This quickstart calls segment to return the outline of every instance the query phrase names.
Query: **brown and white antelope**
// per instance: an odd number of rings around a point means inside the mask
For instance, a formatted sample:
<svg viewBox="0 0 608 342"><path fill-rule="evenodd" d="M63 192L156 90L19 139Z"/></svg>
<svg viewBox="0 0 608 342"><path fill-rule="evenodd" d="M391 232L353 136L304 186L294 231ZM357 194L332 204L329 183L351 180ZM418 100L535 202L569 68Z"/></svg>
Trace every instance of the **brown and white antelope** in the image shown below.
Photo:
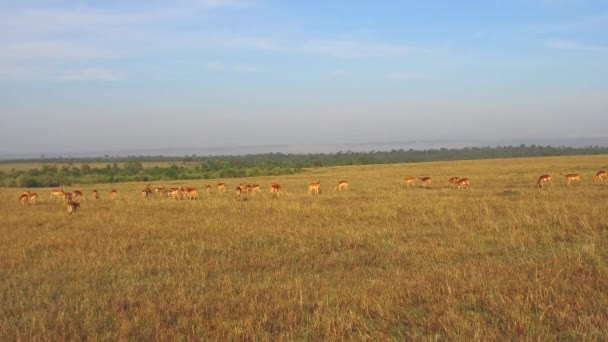
<svg viewBox="0 0 608 342"><path fill-rule="evenodd" d="M256 193L260 193L261 189L260 185L256 183L251 184L252 190L254 194Z"/></svg>
<svg viewBox="0 0 608 342"><path fill-rule="evenodd" d="M272 183L271 185L270 183L269 189L270 193L276 194L279 197L282 192L282 185L278 183Z"/></svg>
<svg viewBox="0 0 608 342"><path fill-rule="evenodd" d="M552 185L552 176L550 175L541 175L538 179L536 185L536 186L543 189L545 184Z"/></svg>
<svg viewBox="0 0 608 342"><path fill-rule="evenodd" d="M334 189L338 191L341 191L343 189L347 190L348 188L349 183L345 180L340 180Z"/></svg>
<svg viewBox="0 0 608 342"><path fill-rule="evenodd" d="M470 180L467 178L459 178L456 182L458 189L462 189L464 187L470 188Z"/></svg>
<svg viewBox="0 0 608 342"><path fill-rule="evenodd" d="M66 205L68 214L70 214L70 215L76 212L80 205L78 202L73 201L69 200L71 201L68 201L64 204Z"/></svg>
<svg viewBox="0 0 608 342"><path fill-rule="evenodd" d="M206 192L209 194L211 194L212 190L212 188L210 184L207 184L206 188Z"/></svg>
<svg viewBox="0 0 608 342"><path fill-rule="evenodd" d="M34 204L33 205L37 204L37 200L38 196L37 193L29 193L29 200L30 204Z"/></svg>
<svg viewBox="0 0 608 342"><path fill-rule="evenodd" d="M63 187L60 189L55 189L51 190L49 199L58 198L62 198L63 196L64 190L63 192Z"/></svg>
<svg viewBox="0 0 608 342"><path fill-rule="evenodd" d="M218 192L226 192L226 184L224 183L217 183L217 186Z"/></svg>
<svg viewBox="0 0 608 342"><path fill-rule="evenodd" d="M403 180L405 185L409 187L413 186L415 185L416 177L404 177Z"/></svg>
<svg viewBox="0 0 608 342"><path fill-rule="evenodd" d="M182 191L187 199L194 200L194 199L199 200L199 197L197 188L193 188L187 187L182 189Z"/></svg>
<svg viewBox="0 0 608 342"><path fill-rule="evenodd" d="M94 189L92 192L93 199L98 200L99 200L100 197L99 196L98 190Z"/></svg>
<svg viewBox="0 0 608 342"><path fill-rule="evenodd" d="M423 183L425 187L430 187L432 182L432 178L430 177L420 177L419 180Z"/></svg>
<svg viewBox="0 0 608 342"><path fill-rule="evenodd" d="M23 206L24 205L27 204L29 200L29 195L26 193L22 193L19 198L19 200Z"/></svg>
<svg viewBox="0 0 608 342"><path fill-rule="evenodd" d="M318 182L309 183L308 192L309 195L316 194L314 195L319 195L320 193L320 189L321 183L320 181L316 181Z"/></svg>
<svg viewBox="0 0 608 342"><path fill-rule="evenodd" d="M63 195L64 202L67 202L72 200L73 198L74 197L72 192L64 192Z"/></svg>
<svg viewBox="0 0 608 342"><path fill-rule="evenodd" d="M178 200L181 198L181 193L179 188L171 188L167 190L167 195L173 199Z"/></svg>
<svg viewBox="0 0 608 342"><path fill-rule="evenodd" d="M581 175L579 174L574 173L572 174L565 174L564 176L567 180L567 186L571 186L572 181L573 182L577 182L580 186L581 182Z"/></svg>
<svg viewBox="0 0 608 342"><path fill-rule="evenodd" d="M460 177L455 177L457 176L449 178L448 183L449 181L449 186L451 187L458 186L458 184L457 184L460 179Z"/></svg>
<svg viewBox="0 0 608 342"><path fill-rule="evenodd" d="M118 194L117 190L113 189L110 192L110 198L111 200L115 200L117 198Z"/></svg>
<svg viewBox="0 0 608 342"><path fill-rule="evenodd" d="M74 190L73 193L74 198L77 199L81 199L86 201L86 197L85 196L82 192L78 190Z"/></svg>
<svg viewBox="0 0 608 342"><path fill-rule="evenodd" d="M602 183L608 179L608 172L607 172L603 170L599 170L601 171L597 171L594 178L594 183Z"/></svg>

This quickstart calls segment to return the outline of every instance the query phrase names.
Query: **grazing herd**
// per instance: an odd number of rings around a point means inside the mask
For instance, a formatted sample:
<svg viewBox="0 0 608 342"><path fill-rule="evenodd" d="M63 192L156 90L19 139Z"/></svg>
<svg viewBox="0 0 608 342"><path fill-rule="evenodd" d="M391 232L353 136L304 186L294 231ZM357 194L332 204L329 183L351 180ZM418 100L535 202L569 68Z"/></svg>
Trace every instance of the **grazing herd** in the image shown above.
<svg viewBox="0 0 608 342"><path fill-rule="evenodd" d="M193 187L174 187L170 188L158 187L152 189L151 184L147 184L141 192L142 199L147 200L152 196L161 197L167 197L176 200L200 200L198 189ZM84 193L78 190L67 192L62 187L50 191L50 199L62 199L70 215L80 207L80 201L87 201ZM252 196L262 192L259 184L240 183L235 189L235 195L239 197L248 195ZM413 187L418 180L423 188L431 188L432 178L427 176L423 177L410 177L403 177L404 186ZM465 177L452 177L447 180L449 188L465 189L471 187L471 181ZM560 173L564 177L568 188L575 184L581 185L582 180L581 175L576 173ZM38 195L29 191L25 191L20 195L19 200L22 205L37 203ZM535 187L542 188L553 185L551 175L546 174L539 176ZM308 195L321 195L321 181L308 183ZM603 183L608 181L608 172L602 170L595 173L594 183ZM270 194L280 196L283 192L283 186L278 183L270 183L269 188ZM333 189L337 191L347 190L349 182L341 179ZM221 182L216 184L218 193L227 193L227 187L226 183ZM110 200L116 200L118 196L118 190L112 189L109 193ZM95 189L91 194L94 200L100 200L99 192ZM212 193L212 186L208 183L205 190L208 194Z"/></svg>

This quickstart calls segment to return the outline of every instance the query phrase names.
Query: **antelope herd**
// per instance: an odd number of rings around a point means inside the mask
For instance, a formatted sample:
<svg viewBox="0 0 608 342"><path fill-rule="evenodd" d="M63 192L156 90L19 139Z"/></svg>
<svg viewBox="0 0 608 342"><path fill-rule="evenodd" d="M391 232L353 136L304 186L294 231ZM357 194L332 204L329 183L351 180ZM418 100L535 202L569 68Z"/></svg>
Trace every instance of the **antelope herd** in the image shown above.
<svg viewBox="0 0 608 342"><path fill-rule="evenodd" d="M198 189L194 187L174 187L170 188L160 187L152 188L149 182L140 193L142 197L146 201L152 197L166 197L176 200L200 200ZM62 199L68 213L72 215L80 206L80 201L86 201L86 195L80 190L67 192L62 188L50 190L50 200L57 199ZM262 192L259 184L240 183L235 189L235 195L239 198L247 195L252 196ZM402 178L404 185L409 188L416 185L416 181L420 181L422 188L430 188L432 184L432 178L428 176L420 177L409 176ZM472 185L469 178L457 176L448 178L448 188L467 189ZM37 202L38 194L26 190L19 196L19 202L23 205L29 204L34 206ZM582 184L582 176L577 173L563 173L559 174L564 177L567 187ZM552 176L544 173L536 180L536 187L541 188L548 186L553 186ZM308 195L317 196L321 194L321 181L308 183ZM608 172L601 170L594 174L594 183L604 183L608 181ZM270 194L280 196L283 192L283 186L279 183L270 183L269 188ZM348 189L349 182L341 179L333 189L339 192ZM227 186L223 181L216 184L218 193L227 193ZM109 192L109 199L117 200L118 192L115 188ZM91 192L93 200L100 200L99 191L95 189ZM208 183L205 188L208 194L212 194L212 186Z"/></svg>

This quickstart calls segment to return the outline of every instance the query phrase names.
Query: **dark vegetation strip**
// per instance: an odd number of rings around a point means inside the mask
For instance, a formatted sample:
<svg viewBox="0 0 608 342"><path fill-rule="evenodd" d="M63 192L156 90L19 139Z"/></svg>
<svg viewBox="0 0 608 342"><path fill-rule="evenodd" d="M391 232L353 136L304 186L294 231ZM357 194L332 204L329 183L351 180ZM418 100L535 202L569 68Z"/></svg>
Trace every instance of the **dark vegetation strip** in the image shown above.
<svg viewBox="0 0 608 342"><path fill-rule="evenodd" d="M325 154L293 154L273 153L236 156L198 156L194 155L179 157L153 156L141 156L84 158L24 159L3 161L0 163L41 163L42 167L28 170L12 170L8 172L0 172L0 187L54 187L59 185L126 182L131 181L149 181L226 178L237 178L276 175L286 175L302 172L304 168L330 166L446 161L499 158L608 154L608 147L590 146L582 148L542 146L538 145L498 147L476 147L455 149L403 150L356 152L349 151ZM141 162L168 162L170 166L144 168ZM91 167L87 163L107 163L106 167ZM121 168L117 163L124 163ZM78 167L74 163L83 164Z"/></svg>

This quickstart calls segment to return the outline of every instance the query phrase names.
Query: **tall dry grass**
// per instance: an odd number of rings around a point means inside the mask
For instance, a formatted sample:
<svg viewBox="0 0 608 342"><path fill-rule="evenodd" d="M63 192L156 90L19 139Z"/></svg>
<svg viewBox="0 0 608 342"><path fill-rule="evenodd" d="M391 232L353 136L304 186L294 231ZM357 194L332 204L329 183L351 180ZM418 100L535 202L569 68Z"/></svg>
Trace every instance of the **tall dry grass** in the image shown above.
<svg viewBox="0 0 608 342"><path fill-rule="evenodd" d="M48 189L35 189L41 196L38 206L22 206L17 200L22 189L0 189L0 340L131 339L191 340L196 339L317 340L321 339L520 340L608 340L608 184L593 184L593 172L608 167L607 156L586 156L324 168L289 177L248 179L263 184L264 194L237 199L232 192L204 194L204 182L154 183L169 186L191 185L201 190L201 201L175 201L164 198L141 199L142 183L99 185L101 201L86 200L75 215L69 216L59 201L48 200ZM432 188L405 187L400 179L407 176L433 176ZM471 178L471 190L449 189L447 180L451 175ZM568 189L559 172L582 172L584 184ZM554 174L554 187L541 190L533 187L537 177L544 173ZM267 185L274 180L282 183L286 193L279 197L269 195ZM321 196L307 196L307 183L318 180L323 184ZM338 192L331 190L341 178L349 180L348 191ZM111 187L120 190L117 201L108 200ZM243 180L225 180L231 190ZM67 188L90 192L91 186Z"/></svg>

